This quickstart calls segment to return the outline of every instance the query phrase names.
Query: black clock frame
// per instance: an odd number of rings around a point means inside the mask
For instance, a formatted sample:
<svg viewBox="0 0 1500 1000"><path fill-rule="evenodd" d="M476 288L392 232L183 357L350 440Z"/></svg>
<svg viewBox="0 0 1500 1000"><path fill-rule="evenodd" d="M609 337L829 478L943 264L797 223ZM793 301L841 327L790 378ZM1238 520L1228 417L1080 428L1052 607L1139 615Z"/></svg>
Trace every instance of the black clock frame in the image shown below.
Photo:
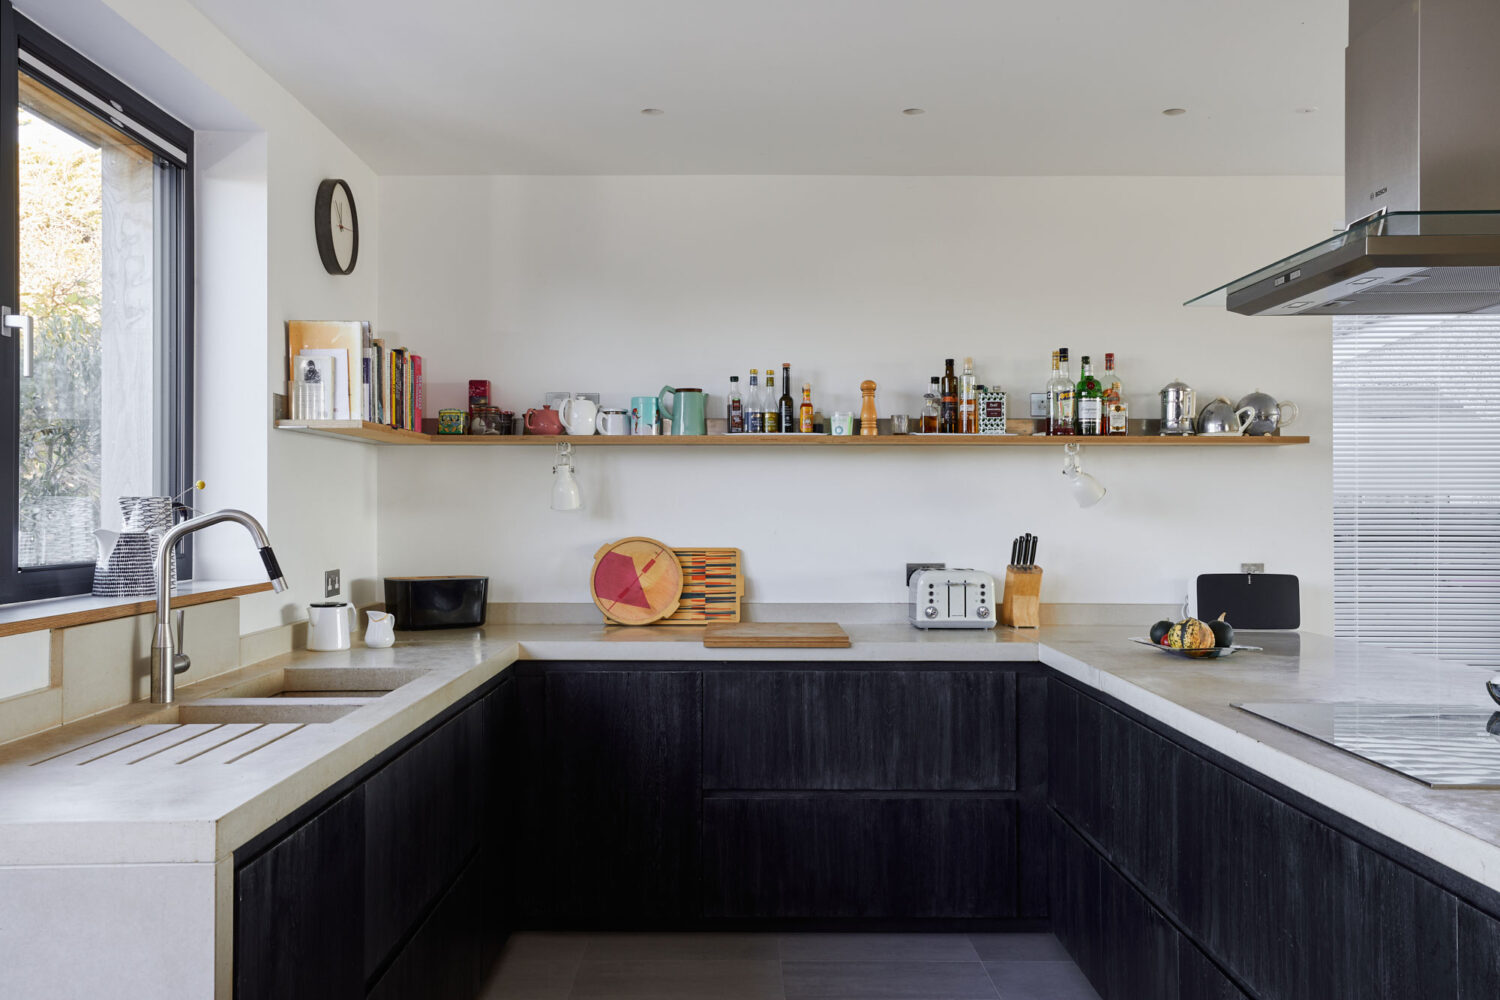
<svg viewBox="0 0 1500 1000"><path fill-rule="evenodd" d="M349 185L342 179L325 179L320 183L315 201L315 231L319 256L326 271L332 275L348 275L355 269L359 252L359 228L356 204ZM343 187L350 209L350 221L353 234L353 248L347 268L340 267L333 242L333 235L329 216L333 194L337 187Z"/></svg>

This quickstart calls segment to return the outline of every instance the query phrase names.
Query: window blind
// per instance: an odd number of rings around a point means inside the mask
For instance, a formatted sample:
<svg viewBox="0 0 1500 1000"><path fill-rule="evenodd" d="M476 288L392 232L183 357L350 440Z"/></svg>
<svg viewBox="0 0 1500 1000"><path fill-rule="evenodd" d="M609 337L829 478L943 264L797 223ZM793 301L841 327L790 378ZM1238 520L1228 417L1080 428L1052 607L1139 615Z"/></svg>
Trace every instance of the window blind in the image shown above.
<svg viewBox="0 0 1500 1000"><path fill-rule="evenodd" d="M1335 632L1338 636L1490 668L1500 668L1500 315L1336 317L1333 332L1333 463Z"/></svg>

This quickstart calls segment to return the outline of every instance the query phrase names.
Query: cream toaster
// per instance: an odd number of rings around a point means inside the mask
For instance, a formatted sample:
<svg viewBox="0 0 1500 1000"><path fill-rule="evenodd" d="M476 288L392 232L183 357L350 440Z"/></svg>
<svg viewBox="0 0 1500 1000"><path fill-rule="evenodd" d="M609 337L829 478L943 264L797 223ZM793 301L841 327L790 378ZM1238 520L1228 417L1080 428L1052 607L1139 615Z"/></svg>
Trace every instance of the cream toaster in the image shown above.
<svg viewBox="0 0 1500 1000"><path fill-rule="evenodd" d="M997 620L996 608L998 597L994 578L987 573L970 569L922 569L912 574L909 583L909 621L918 628L994 628Z"/></svg>

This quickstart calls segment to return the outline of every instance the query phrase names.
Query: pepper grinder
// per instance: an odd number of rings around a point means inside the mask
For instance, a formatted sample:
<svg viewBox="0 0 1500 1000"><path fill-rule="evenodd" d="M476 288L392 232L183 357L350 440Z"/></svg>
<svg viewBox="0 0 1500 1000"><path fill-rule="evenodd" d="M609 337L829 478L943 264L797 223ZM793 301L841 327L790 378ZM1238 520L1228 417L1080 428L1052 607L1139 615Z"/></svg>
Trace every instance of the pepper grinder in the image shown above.
<svg viewBox="0 0 1500 1000"><path fill-rule="evenodd" d="M860 415L860 436L878 436L878 420L874 397L877 386L875 380L864 380L860 386L863 397Z"/></svg>

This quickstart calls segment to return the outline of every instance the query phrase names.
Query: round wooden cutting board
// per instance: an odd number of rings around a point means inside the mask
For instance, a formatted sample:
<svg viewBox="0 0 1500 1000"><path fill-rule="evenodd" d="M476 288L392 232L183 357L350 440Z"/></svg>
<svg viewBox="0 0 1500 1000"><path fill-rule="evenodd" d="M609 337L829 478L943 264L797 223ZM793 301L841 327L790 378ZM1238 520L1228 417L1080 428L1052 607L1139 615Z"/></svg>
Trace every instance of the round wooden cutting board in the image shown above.
<svg viewBox="0 0 1500 1000"><path fill-rule="evenodd" d="M673 550L659 541L644 537L630 537L605 545L596 554L590 580L591 592L595 603L609 620L623 625L646 625L673 614L678 608L683 584L681 567Z"/></svg>

